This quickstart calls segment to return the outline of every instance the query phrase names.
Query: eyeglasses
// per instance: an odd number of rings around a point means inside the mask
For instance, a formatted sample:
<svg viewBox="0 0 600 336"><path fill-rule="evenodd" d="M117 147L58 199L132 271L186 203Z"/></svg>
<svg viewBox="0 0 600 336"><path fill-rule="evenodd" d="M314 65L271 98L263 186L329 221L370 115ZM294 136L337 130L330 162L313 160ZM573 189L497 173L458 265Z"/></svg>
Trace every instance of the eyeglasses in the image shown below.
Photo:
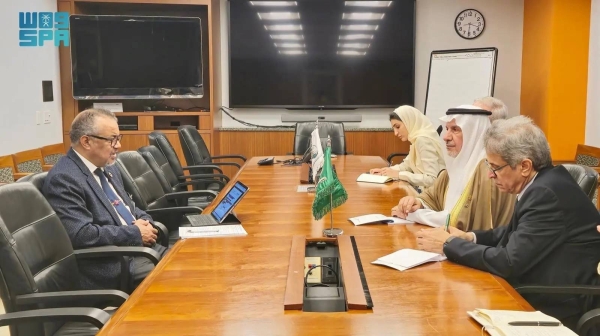
<svg viewBox="0 0 600 336"><path fill-rule="evenodd" d="M507 166L509 166L509 164L506 164L500 167L494 169L486 159L485 162L489 170L492 172L493 176L497 178L497 174L496 172L506 167Z"/></svg>
<svg viewBox="0 0 600 336"><path fill-rule="evenodd" d="M110 142L110 143L112 147L116 146L118 142L120 142L123 136L124 135L118 135L111 138L109 138L93 135L87 135L87 136L103 140Z"/></svg>

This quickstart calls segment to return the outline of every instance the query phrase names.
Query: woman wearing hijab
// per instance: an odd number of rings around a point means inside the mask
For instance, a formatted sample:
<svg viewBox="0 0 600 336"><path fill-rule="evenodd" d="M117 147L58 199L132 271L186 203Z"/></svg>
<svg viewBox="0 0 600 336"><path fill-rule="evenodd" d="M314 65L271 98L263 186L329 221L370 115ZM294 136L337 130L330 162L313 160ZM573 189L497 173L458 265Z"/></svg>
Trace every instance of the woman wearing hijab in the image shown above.
<svg viewBox="0 0 600 336"><path fill-rule="evenodd" d="M375 169L371 169L370 173L376 175L382 175L408 182L412 185L420 192L419 189L431 186L434 182L440 171L445 169L444 156L441 144L441 140L433 125L430 120L417 109L410 106L404 105L397 108L390 116L390 122L394 131L395 136L399 138L403 141L409 141L411 144L409 152L405 159L400 164L389 167Z"/></svg>

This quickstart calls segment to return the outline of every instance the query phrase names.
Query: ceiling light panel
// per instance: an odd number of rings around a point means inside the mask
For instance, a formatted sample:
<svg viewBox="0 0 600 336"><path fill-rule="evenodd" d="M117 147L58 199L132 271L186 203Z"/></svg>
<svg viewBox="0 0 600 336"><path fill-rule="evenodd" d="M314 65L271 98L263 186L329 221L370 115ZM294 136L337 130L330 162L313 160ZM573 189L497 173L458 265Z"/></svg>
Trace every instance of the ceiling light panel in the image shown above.
<svg viewBox="0 0 600 336"><path fill-rule="evenodd" d="M253 6L277 7L295 6L297 6L297 2L295 1L250 1L250 4Z"/></svg>
<svg viewBox="0 0 600 336"><path fill-rule="evenodd" d="M301 55L306 54L306 51L302 50L280 50L279 52L280 54L291 55Z"/></svg>
<svg viewBox="0 0 600 336"><path fill-rule="evenodd" d="M374 31L378 29L378 25L358 24L354 24L350 25L341 25L341 30L356 31Z"/></svg>
<svg viewBox="0 0 600 336"><path fill-rule="evenodd" d="M362 49L366 49L370 47L370 44L366 43L338 43L338 47L343 48Z"/></svg>
<svg viewBox="0 0 600 336"><path fill-rule="evenodd" d="M387 7L391 6L392 2L393 1L346 1L344 6L363 7L377 7L375 8Z"/></svg>
<svg viewBox="0 0 600 336"><path fill-rule="evenodd" d="M349 34L345 35L340 35L339 39L342 40L369 40L374 38L374 35L372 34Z"/></svg>
<svg viewBox="0 0 600 336"><path fill-rule="evenodd" d="M302 25L296 24L280 24L278 25L266 25L264 26L266 30L271 31L301 31L302 29Z"/></svg>
<svg viewBox="0 0 600 336"><path fill-rule="evenodd" d="M297 43L274 43L274 45L278 48L304 48L305 46L305 44Z"/></svg>
<svg viewBox="0 0 600 336"><path fill-rule="evenodd" d="M303 35L295 34L273 34L269 36L275 40L284 40L297 41L305 39Z"/></svg>
<svg viewBox="0 0 600 336"><path fill-rule="evenodd" d="M360 12L356 12L354 13L343 13L342 18L342 19L347 20L357 20L361 21L378 20L382 20L386 14L382 13L374 13Z"/></svg>
<svg viewBox="0 0 600 336"><path fill-rule="evenodd" d="M366 55L366 51L348 50L340 50L342 51L338 51L337 54L347 56L362 56Z"/></svg>
<svg viewBox="0 0 600 336"><path fill-rule="evenodd" d="M300 19L300 14L297 12L265 12L261 13L257 13L260 19L263 20L295 20Z"/></svg>

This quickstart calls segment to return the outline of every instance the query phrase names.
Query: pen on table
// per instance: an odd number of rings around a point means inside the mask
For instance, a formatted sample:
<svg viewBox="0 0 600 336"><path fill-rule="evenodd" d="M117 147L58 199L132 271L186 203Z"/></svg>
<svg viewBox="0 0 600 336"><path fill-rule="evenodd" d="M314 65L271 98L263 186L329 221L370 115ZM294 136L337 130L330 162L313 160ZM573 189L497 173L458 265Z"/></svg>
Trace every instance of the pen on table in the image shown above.
<svg viewBox="0 0 600 336"><path fill-rule="evenodd" d="M562 324L559 322L509 322L508 324L512 326L559 326Z"/></svg>
<svg viewBox="0 0 600 336"><path fill-rule="evenodd" d="M444 230L447 232L448 232L449 227L450 215L449 213L447 216Z"/></svg>

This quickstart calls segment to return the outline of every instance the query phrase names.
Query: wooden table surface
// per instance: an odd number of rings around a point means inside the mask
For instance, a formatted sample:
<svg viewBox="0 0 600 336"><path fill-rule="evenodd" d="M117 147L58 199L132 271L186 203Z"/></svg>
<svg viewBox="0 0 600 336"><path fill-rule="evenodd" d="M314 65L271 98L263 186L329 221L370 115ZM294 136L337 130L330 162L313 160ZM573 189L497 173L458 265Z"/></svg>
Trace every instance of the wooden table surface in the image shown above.
<svg viewBox="0 0 600 336"><path fill-rule="evenodd" d="M298 311L284 311L283 304L292 235L322 236L322 229L329 226L329 215L319 221L313 219L311 209L314 194L296 192L300 167L256 165L259 158L251 158L236 177L250 188L249 192L237 207L236 212L248 234L244 237L191 239L179 241L165 258L115 314L99 335L320 335L481 335L481 327L467 316L466 311L475 308L533 310L505 281L492 275L445 261L427 264L403 272L370 263L378 258L403 248L416 248L415 233L425 227L420 225L391 225L383 224L355 226L348 221L349 217L375 213L389 215L391 209L405 193L405 186L397 183L383 185L356 183L356 177L370 168L386 166L380 157L340 156L332 160L338 175L349 195L349 201L334 210L334 226L344 229L344 234L355 236L374 306L373 311L354 311L342 313L310 313Z"/></svg>

